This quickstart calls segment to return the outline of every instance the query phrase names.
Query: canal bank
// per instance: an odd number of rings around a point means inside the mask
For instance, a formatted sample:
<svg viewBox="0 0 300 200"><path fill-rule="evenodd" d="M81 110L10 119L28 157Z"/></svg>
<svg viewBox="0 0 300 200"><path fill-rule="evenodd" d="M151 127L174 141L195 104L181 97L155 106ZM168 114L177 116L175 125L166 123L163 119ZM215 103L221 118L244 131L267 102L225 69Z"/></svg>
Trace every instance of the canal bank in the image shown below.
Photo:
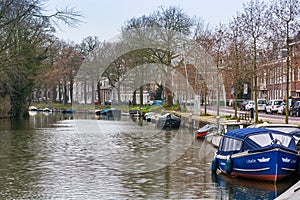
<svg viewBox="0 0 300 200"><path fill-rule="evenodd" d="M286 191L275 199L276 200L298 200L300 195L300 181L297 182L297 183L292 186Z"/></svg>

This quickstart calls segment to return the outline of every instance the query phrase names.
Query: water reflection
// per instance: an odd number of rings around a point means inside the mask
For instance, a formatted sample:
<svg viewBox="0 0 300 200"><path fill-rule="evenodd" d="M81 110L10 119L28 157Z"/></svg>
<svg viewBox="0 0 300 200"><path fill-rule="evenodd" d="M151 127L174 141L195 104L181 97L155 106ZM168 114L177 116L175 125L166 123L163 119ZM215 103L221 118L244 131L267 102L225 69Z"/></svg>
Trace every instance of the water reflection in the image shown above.
<svg viewBox="0 0 300 200"><path fill-rule="evenodd" d="M102 120L97 120L95 116L86 114L78 115L66 115L37 113L26 120L15 122L7 120L0 120L0 155L1 159L0 168L0 196L4 199L31 199L35 198L44 199L105 199L109 198L118 199L134 199L138 198L157 199L197 199L202 198L214 199L257 198L259 193L262 199L269 199L273 190L269 190L267 185L263 184L261 188L256 188L257 184L246 186L239 180L232 179L226 180L222 175L212 179L210 171L211 160L215 150L211 145L206 143L202 140L194 140L193 131L188 129L168 130L157 130L153 124L139 121L134 122L128 117L122 117L120 121ZM284 183L282 189L277 187L277 194L286 189L290 185ZM247 192L246 196L242 192Z"/></svg>
<svg viewBox="0 0 300 200"><path fill-rule="evenodd" d="M222 199L266 199L273 200L285 191L291 186L297 182L296 178L292 178L283 182L274 183L270 182L257 181L244 179L238 179L226 176L227 175L220 175L212 174L212 179L217 185L220 189L218 194L224 198Z"/></svg>

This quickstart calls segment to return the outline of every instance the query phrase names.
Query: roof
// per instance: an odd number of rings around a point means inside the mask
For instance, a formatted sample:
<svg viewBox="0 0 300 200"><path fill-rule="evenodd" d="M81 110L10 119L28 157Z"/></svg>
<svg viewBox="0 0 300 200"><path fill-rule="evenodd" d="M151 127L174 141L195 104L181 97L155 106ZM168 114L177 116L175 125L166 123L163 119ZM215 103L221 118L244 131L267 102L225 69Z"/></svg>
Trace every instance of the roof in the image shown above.
<svg viewBox="0 0 300 200"><path fill-rule="evenodd" d="M250 135L258 133L279 133L286 134L279 131L273 130L262 128L244 128L242 129L238 129L230 131L224 135L230 137L243 139Z"/></svg>

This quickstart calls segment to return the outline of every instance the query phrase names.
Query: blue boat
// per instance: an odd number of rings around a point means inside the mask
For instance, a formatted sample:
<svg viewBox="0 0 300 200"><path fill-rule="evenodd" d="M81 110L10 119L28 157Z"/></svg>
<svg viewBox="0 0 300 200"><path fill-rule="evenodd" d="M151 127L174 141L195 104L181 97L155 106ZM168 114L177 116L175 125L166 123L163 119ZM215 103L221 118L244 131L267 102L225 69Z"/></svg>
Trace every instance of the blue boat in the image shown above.
<svg viewBox="0 0 300 200"><path fill-rule="evenodd" d="M221 172L231 176L269 181L274 181L274 182L282 180L294 174L299 173L299 155L296 146L294 137L289 134L274 130L259 128L244 128L230 131L222 137L218 149L212 162L212 172L216 172L219 168Z"/></svg>
<svg viewBox="0 0 300 200"><path fill-rule="evenodd" d="M112 108L110 109L96 110L95 113L97 115L107 116L108 119L115 119L120 120L121 116L121 110L114 108Z"/></svg>
<svg viewBox="0 0 300 200"><path fill-rule="evenodd" d="M108 112L109 109L104 109L100 110L95 110L95 115L99 115L97 116L101 115L105 115L106 116Z"/></svg>
<svg viewBox="0 0 300 200"><path fill-rule="evenodd" d="M61 113L66 114L71 114L75 113L75 110L69 109L65 109L61 110Z"/></svg>

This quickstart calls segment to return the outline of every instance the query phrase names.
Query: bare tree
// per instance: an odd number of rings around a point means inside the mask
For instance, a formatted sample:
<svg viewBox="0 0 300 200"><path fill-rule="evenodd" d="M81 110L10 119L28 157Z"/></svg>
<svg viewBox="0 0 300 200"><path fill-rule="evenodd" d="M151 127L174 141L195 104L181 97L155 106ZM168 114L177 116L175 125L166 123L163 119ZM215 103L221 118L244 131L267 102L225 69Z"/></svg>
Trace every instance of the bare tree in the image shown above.
<svg viewBox="0 0 300 200"><path fill-rule="evenodd" d="M202 19L198 19L197 21L196 19L196 26L193 39L202 47L204 51L208 53L212 51L213 38L213 34L210 26L208 25L210 24L205 24L205 23ZM207 113L207 105L206 100L207 102L208 89L207 85L208 83L204 81L202 81L202 92L204 104L204 115L208 114ZM206 76L206 70L204 70L203 76ZM206 64L203 68L207 68Z"/></svg>
<svg viewBox="0 0 300 200"><path fill-rule="evenodd" d="M84 65L80 75L82 80L84 81L84 99L85 105L87 102L87 79L91 81L92 82L91 86L92 92L91 101L94 102L95 100L94 93L95 89L94 86L94 82L97 82L97 89L98 103L100 103L100 79L101 75L99 73L99 68L96 61L97 59L97 54L102 46L102 44L97 36L89 36L85 38L84 38L79 46L81 52L84 57ZM79 79L79 76L77 76L77 79Z"/></svg>
<svg viewBox="0 0 300 200"><path fill-rule="evenodd" d="M240 22L241 16L237 15L237 16L233 18L229 24L227 33L226 34L226 54L227 58L225 60L226 64L225 73L227 74L230 81L231 93L234 98L234 106L235 112L234 117L237 118L238 101L239 97L242 98L241 93L243 97L243 84L249 80L249 76L247 67L249 63L247 63L249 53L247 49L247 40L242 32L243 27ZM224 82L228 82L225 79Z"/></svg>
<svg viewBox="0 0 300 200"><path fill-rule="evenodd" d="M5 95L10 97L10 104L12 105L10 113L10 117L21 117L27 108L30 94L34 86L35 77L42 65L42 61L46 59L48 55L49 46L52 44L53 36L55 29L55 22L59 20L70 25L77 25L77 19L81 15L72 9L58 10L50 15L46 15L43 11L44 0L22 0L18 1L10 0L2 0L0 8L0 33L1 37L0 48L0 72L4 73L8 77L2 85L9 86Z"/></svg>
<svg viewBox="0 0 300 200"><path fill-rule="evenodd" d="M216 119L219 119L220 113L220 104L221 82L222 77L221 70L222 65L224 65L223 60L224 62L225 48L225 35L226 29L225 25L219 24L221 25L217 26L213 34L213 43L212 54L215 62L217 73L217 116L218 118Z"/></svg>
<svg viewBox="0 0 300 200"><path fill-rule="evenodd" d="M298 31L299 31L300 15L300 1L298 0L274 0L272 1L271 10L274 15L275 21L277 25L277 29L281 38L284 38L285 44L285 46L287 50L286 71L286 95L287 105L288 105L289 92L290 76L290 67L291 69L290 62L291 55L290 44L290 37ZM289 107L290 106L286 106L286 110L285 123L288 123L289 111Z"/></svg>
<svg viewBox="0 0 300 200"><path fill-rule="evenodd" d="M267 8L266 4L262 1L256 0L250 0L248 3L244 4L244 9L242 13L240 15L242 20L240 21L243 28L243 30L247 37L249 37L249 45L252 53L251 57L253 69L253 81L254 97L254 101L257 102L258 97L257 74L257 56L259 47L263 44L264 35L266 34L266 28L268 24L268 15ZM255 103L255 121L257 124L258 120L258 114L257 103Z"/></svg>
<svg viewBox="0 0 300 200"><path fill-rule="evenodd" d="M141 44L147 47L156 47L152 49L152 54L151 58L148 62L155 62L163 66L161 68L166 74L169 66L170 69L174 68L172 60L178 58L179 54L178 50L183 43L183 38L191 33L191 29L193 25L193 20L180 9L176 7L171 7L167 8L161 7L157 11L153 13L148 16L143 16L139 18L134 18L129 21L122 29L122 37L123 41L127 41L134 48L135 43L139 43L137 46L141 47ZM167 97L167 105L173 105L173 95L171 89L171 84L166 81L165 93Z"/></svg>

